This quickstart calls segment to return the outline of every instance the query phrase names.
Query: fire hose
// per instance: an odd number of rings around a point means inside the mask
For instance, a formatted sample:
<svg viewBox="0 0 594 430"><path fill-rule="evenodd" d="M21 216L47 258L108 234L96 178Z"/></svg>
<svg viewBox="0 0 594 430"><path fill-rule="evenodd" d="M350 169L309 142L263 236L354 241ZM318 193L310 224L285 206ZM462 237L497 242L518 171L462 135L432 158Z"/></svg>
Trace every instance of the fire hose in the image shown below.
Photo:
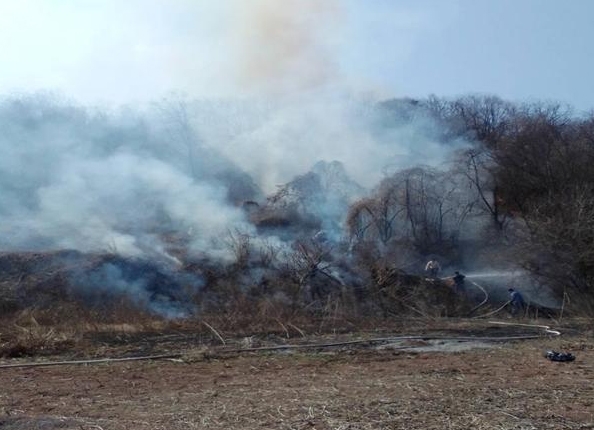
<svg viewBox="0 0 594 430"><path fill-rule="evenodd" d="M470 315L481 307L488 302L489 298L489 296L486 290L481 286L472 280L471 283L479 289L481 290L484 295L484 297L483 301L476 306L471 309L469 313L469 315Z"/></svg>
<svg viewBox="0 0 594 430"><path fill-rule="evenodd" d="M536 334L532 335L498 336L447 336L429 335L407 336L388 337L328 343L315 343L246 348L217 348L213 352L221 354L256 352L298 349L315 349L360 344L386 343L409 340L434 340L457 341L461 342L468 341L499 342L535 339L541 338L542 335ZM167 354L116 358L104 358L80 360L73 360L0 364L0 369L49 366L112 363L119 362L166 359L182 359L188 352L179 352ZM560 336L560 332L556 330L551 330L549 326L490 321L489 323L494 324L542 328L547 335ZM411 346L403 346L396 349L409 349Z"/></svg>
<svg viewBox="0 0 594 430"><path fill-rule="evenodd" d="M502 322L494 321L490 321L488 322L492 324L505 325L516 326L531 327L540 328L544 329L545 333L550 334L556 336L560 336L561 332L554 330L551 329L550 326L542 325L527 324L521 323L514 323Z"/></svg>

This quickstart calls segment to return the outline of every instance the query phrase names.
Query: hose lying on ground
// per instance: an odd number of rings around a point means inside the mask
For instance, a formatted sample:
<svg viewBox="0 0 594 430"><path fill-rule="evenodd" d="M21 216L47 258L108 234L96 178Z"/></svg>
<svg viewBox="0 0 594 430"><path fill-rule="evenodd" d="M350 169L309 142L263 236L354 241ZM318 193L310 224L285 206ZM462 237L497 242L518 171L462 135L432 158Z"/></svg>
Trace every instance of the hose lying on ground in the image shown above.
<svg viewBox="0 0 594 430"><path fill-rule="evenodd" d="M493 321L489 321L489 323L494 324L502 325L519 326L528 327L543 328L546 333L556 336L560 336L561 334L559 331L550 329L550 326L542 325L527 324L521 323L513 323L503 322Z"/></svg>
<svg viewBox="0 0 594 430"><path fill-rule="evenodd" d="M134 357L112 358L89 359L85 360L47 361L49 362L30 362L22 363L4 364L0 365L0 368L32 367L47 366L68 365L91 364L131 361L151 360L162 359L173 359L182 357L183 353L171 353L173 354L168 354Z"/></svg>
<svg viewBox="0 0 594 430"><path fill-rule="evenodd" d="M472 317L472 319L484 318L485 317L493 315L497 313L503 309L511 303L511 301L507 301L501 306L493 311L489 312L485 314L479 315Z"/></svg>
<svg viewBox="0 0 594 430"><path fill-rule="evenodd" d="M463 342L468 341L501 342L517 340L524 340L541 338L541 335L493 336L473 337L475 336L448 336L426 335L419 335L417 336L404 336L377 338L329 343L294 345L280 345L265 347L243 348L230 349L228 348L216 348L213 352L218 354L231 353L256 352L280 350L299 349L310 349L323 348L368 343L382 343L406 340L446 340ZM116 358L106 358L82 360L59 361L15 363L9 364L1 364L0 369L26 367L91 364L133 361L165 359L181 359L186 354L183 352L169 354ZM562 333L555 330L551 330L548 326L490 321L491 324L513 325L539 328L543 328L547 334L558 336ZM405 346L401 349L412 348L409 346Z"/></svg>

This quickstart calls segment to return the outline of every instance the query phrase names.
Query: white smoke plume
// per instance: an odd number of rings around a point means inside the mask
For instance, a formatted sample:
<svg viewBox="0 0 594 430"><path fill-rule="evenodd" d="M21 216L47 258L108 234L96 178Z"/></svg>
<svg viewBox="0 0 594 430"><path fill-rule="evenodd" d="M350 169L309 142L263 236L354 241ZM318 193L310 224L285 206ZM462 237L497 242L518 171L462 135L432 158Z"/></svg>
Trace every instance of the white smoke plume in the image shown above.
<svg viewBox="0 0 594 430"><path fill-rule="evenodd" d="M1 245L3 249L67 248L83 251L111 251L131 256L139 256L152 253L157 254L162 246L156 237L171 230L188 232L188 239L196 249L213 248L213 241L233 226L249 229L241 211L228 203L224 184L212 177L193 177L187 166L186 154L179 151L166 135L160 135L140 117L113 116L86 113L83 109L69 106L43 97L6 99L0 109L0 121L4 132L0 138L0 147L4 155L0 169L0 183L3 199L0 209Z"/></svg>
<svg viewBox="0 0 594 430"><path fill-rule="evenodd" d="M387 168L394 170L420 164L438 166L455 150L452 144L444 145L435 132L435 126L429 118L418 117L413 123L399 124L384 111L371 102L333 93L316 92L310 95L278 101L254 100L229 105L224 109L218 109L211 104L198 104L195 124L203 137L226 156L238 164L255 178L262 188L268 192L274 191L277 186L308 170L319 160L336 160L342 162L353 179L366 187L374 186L383 176Z"/></svg>
<svg viewBox="0 0 594 430"><path fill-rule="evenodd" d="M35 95L5 96L0 107L0 149L3 155L0 164L0 247L5 250L67 248L83 251L111 251L132 256L152 254L167 256L162 237L169 231L182 232L193 250L224 256L219 239L229 231L254 232L237 205L243 199L261 198L258 188L268 194L297 175L307 172L318 160L340 161L354 180L370 188L389 170L418 164L439 165L452 150L437 139L429 119L421 117L413 123L399 124L371 100L356 98L344 84L344 73L337 55L341 26L345 24L345 4L335 0L257 0L227 2L203 7L180 1L172 8L177 20L192 20L183 13L207 13L221 28L202 28L191 37L216 34L217 48L203 49L206 43L197 43L196 59L157 43L163 29L156 25L159 10L167 6L160 1L149 2L151 13L140 15L148 20L138 28L151 44L136 43L133 58L170 51L167 64L183 69L182 89L192 72L198 81L205 78L200 74L210 59L221 69L220 74L206 73L213 87L226 89L224 98L173 97L155 104L152 109L95 110L51 97ZM133 14L131 5L123 6L112 35L130 35L124 25ZM85 9L86 18L92 15L95 6ZM145 79L141 70L137 70L140 79Z"/></svg>

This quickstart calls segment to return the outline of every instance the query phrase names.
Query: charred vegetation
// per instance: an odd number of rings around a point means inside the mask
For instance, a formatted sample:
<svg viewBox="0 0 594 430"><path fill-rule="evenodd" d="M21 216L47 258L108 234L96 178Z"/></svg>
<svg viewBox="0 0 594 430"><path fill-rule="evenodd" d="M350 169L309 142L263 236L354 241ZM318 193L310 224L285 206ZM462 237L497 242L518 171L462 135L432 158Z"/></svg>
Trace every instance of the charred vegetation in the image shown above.
<svg viewBox="0 0 594 430"><path fill-rule="evenodd" d="M2 107L0 120L7 124L7 137L22 136L24 144L33 146L42 135L53 140L69 134L74 142L87 142L79 150L93 155L92 162L66 173L52 170L53 166L68 163L41 147L50 162L44 169L17 182L12 171L7 171L3 219L13 222L22 213L35 214L29 222L19 222L2 239L5 249L34 249L46 251L6 251L0 255L0 309L5 320L18 319L26 312L38 326L74 318L94 324L123 324L127 319L171 321L208 318L221 327L248 332L273 326L285 333L315 321L335 330L372 320L407 317L432 318L475 315L481 297L456 295L449 279L455 270L513 269L524 271L514 287L536 286L531 307L541 315L559 315L559 309L566 313L591 315L594 304L594 258L592 251L594 208L594 130L592 117L575 117L564 106L543 104L517 105L489 96L470 96L459 99L395 100L374 106L372 112L378 115L376 137L390 136L391 130L423 120L424 138L438 141L433 150L443 150L449 157L439 165L389 166L374 185L366 189L350 178L344 165L337 161L316 163L310 170L279 186L266 196L250 175L203 142L191 120L193 113L191 104L160 112L169 120L154 128L139 116L119 122L45 100L7 101ZM438 258L444 269L438 278L426 277L423 268L428 258ZM495 293L485 312L506 303L504 295ZM103 185L103 163L114 166L109 185ZM81 191L100 191L97 198L74 199ZM63 187L69 178L77 178L74 190ZM73 202L70 212L53 201ZM492 287L504 291L506 280ZM165 151L162 142L173 142Z"/></svg>

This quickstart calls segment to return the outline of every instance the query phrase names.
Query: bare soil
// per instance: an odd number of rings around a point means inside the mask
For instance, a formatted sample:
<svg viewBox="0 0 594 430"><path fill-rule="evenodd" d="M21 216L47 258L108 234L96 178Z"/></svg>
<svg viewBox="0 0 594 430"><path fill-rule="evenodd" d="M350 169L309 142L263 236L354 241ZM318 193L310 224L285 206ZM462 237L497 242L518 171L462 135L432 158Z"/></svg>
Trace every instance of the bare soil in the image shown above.
<svg viewBox="0 0 594 430"><path fill-rule="evenodd" d="M188 332L154 333L95 333L87 338L84 348L53 356L4 359L1 364L10 364L106 357L122 357L183 352L171 359L30 367L0 368L0 428L13 430L36 429L110 430L247 429L594 429L594 339L590 322L559 327L561 337L546 335L541 329L519 326L494 326L486 322L444 322L374 332L283 338L276 335L258 335L226 341L226 345L216 345ZM576 356L576 361L563 363L548 361L543 354L548 349L570 351ZM485 339L519 335L536 334L538 338L521 340Z"/></svg>

